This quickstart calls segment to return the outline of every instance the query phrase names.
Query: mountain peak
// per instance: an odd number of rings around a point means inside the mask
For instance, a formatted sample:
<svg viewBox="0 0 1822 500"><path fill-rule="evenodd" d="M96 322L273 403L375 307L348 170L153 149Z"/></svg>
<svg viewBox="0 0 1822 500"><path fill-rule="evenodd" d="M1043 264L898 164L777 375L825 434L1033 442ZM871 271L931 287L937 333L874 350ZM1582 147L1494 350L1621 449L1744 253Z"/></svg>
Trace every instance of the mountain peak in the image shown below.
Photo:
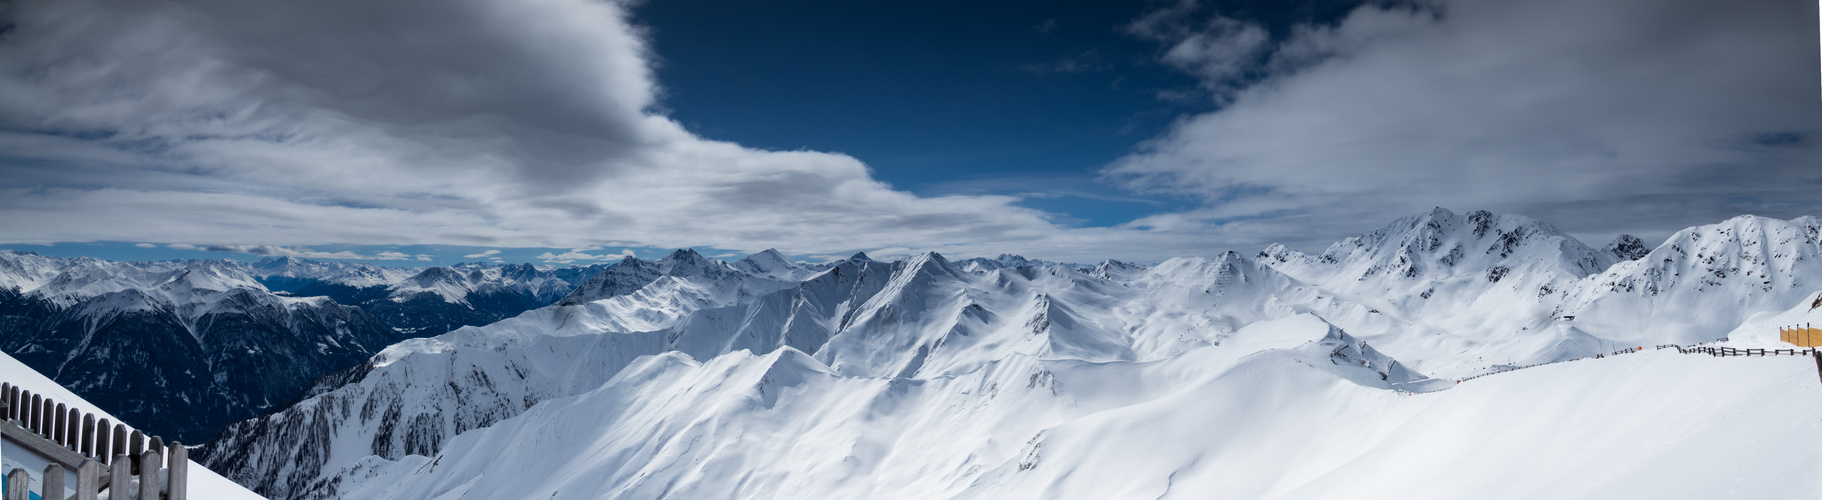
<svg viewBox="0 0 1822 500"><path fill-rule="evenodd" d="M873 260L867 255L863 252L857 252L847 259L851 261L864 262Z"/></svg>
<svg viewBox="0 0 1822 500"><path fill-rule="evenodd" d="M752 275L763 276L786 281L801 281L814 274L812 270L789 260L785 255L775 249L769 249L750 255L734 263L733 268Z"/></svg>
<svg viewBox="0 0 1822 500"><path fill-rule="evenodd" d="M1651 248L1647 247L1641 239L1629 234L1622 234L1606 245L1602 250L1621 261L1631 261L1641 259L1650 252Z"/></svg>

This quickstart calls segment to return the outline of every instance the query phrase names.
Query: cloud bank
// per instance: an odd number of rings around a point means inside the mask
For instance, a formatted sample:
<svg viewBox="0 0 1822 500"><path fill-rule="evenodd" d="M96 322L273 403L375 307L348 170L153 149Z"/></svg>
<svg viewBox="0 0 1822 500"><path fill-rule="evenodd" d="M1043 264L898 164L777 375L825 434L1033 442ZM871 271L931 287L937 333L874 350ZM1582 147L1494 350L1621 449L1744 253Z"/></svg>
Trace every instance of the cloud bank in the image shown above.
<svg viewBox="0 0 1822 500"><path fill-rule="evenodd" d="M1198 209L1151 216L1117 227L1084 228L1003 195L916 196L877 181L855 157L811 151L760 151L693 135L657 110L662 87L652 79L646 33L630 20L626 2L578 0L322 0L17 0L0 7L0 155L0 243L134 241L250 249L412 244L577 249L546 260L582 262L618 257L588 253L601 246L706 247L751 251L771 247L799 255L837 255L861 248L882 256L927 249L972 256L1009 252L1056 260L1146 259L1250 249L1275 241L1310 247L1434 206L1519 212L1548 220L1584 235L1671 230L1747 212L1781 217L1818 212L1822 137L1810 6L1777 2L1464 0L1363 6L1336 26L1302 26L1278 37L1234 17L1171 6L1129 24L1128 32L1160 42L1160 61L1200 77L1221 108L1191 117L1106 170L1106 178L1137 193L1197 199Z"/></svg>
<svg viewBox="0 0 1822 500"><path fill-rule="evenodd" d="M1212 87L1243 71L1266 76L1232 95L1223 109L1181 120L1169 133L1107 169L1108 177L1135 190L1191 196L1202 201L1200 209L1143 218L1128 226L1183 231L1208 230L1242 241L1261 235L1312 245L1359 228L1436 205L1524 213L1592 238L1632 231L1660 237L1676 229L1747 213L1785 217L1822 213L1822 105L1816 76L1815 6L1801 2L1749 1L1719 3L1681 0L1536 1L1456 0L1361 7L1334 27L1303 27L1264 50L1250 28L1220 17L1202 29L1159 33L1168 48L1162 59L1207 76ZM1233 39L1225 48L1207 49L1210 40ZM1148 17L1139 26L1168 24Z"/></svg>
<svg viewBox="0 0 1822 500"><path fill-rule="evenodd" d="M1108 254L1134 240L1150 240L1181 253L1210 244L1188 236L1115 229L1069 229L1005 196L916 196L875 181L863 163L845 155L805 151L760 151L696 137L653 109L660 88L652 80L644 33L629 20L625 3L582 0L424 0L295 2L275 0L26 0L9 4L0 60L0 207L7 215L0 237L12 242L114 240L283 246L361 244L585 248L610 242L666 247L768 248L803 254L897 247L971 253L1018 251L1061 258Z"/></svg>

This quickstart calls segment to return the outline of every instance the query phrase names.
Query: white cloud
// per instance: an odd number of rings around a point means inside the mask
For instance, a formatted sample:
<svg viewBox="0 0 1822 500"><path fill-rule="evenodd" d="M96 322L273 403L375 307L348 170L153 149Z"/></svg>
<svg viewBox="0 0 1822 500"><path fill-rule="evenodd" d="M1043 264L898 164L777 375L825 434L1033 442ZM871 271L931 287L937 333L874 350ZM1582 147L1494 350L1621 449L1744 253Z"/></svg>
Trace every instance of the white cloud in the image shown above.
<svg viewBox="0 0 1822 500"><path fill-rule="evenodd" d="M1822 211L1816 165L1822 165L1822 109L1815 74L1813 10L1801 3L1761 1L1715 3L1694 1L1454 0L1424 8L1363 6L1336 27L1302 27L1259 66L1278 73L1236 95L1224 109L1182 120L1172 131L1107 170L1108 176L1138 190L1189 195L1203 200L1200 209L1144 218L1128 227L1221 234L1230 243L1277 239L1314 245L1434 206L1516 212L1542 218L1594 240L1629 230L1654 235L1747 212L1787 218Z"/></svg>
<svg viewBox="0 0 1822 500"><path fill-rule="evenodd" d="M1205 19L1196 18L1200 5L1195 0L1183 0L1176 4L1148 13L1126 26L1126 31L1138 36L1164 42L1168 47L1160 59L1166 63L1200 77L1205 87L1217 92L1216 98L1225 100L1228 92L1239 88L1239 79L1247 74L1266 53L1271 36L1262 26L1217 14Z"/></svg>
<svg viewBox="0 0 1822 500"><path fill-rule="evenodd" d="M464 258L488 258L501 253L501 251L496 249L490 249L479 253L463 255Z"/></svg>
<svg viewBox="0 0 1822 500"><path fill-rule="evenodd" d="M598 249L599 248L576 248L561 254L557 254L553 252L545 252L535 257L548 264L570 264L580 261L615 261L634 256L634 252L629 249L623 249L619 254L591 254L586 252Z"/></svg>
<svg viewBox="0 0 1822 500"><path fill-rule="evenodd" d="M134 246L140 248L156 248L157 246L156 244L148 243L139 243Z"/></svg>
<svg viewBox="0 0 1822 500"><path fill-rule="evenodd" d="M0 55L0 242L115 241L227 241L275 247L436 244L511 248L708 247L750 251L773 247L795 255L843 255L862 248L883 257L927 249L963 256L1006 252L1053 260L1143 259L1251 248L1273 240L1329 241L1435 205L1521 212L1587 232L1707 223L1748 208L1767 216L1817 210L1816 146L1821 139L1807 6L1775 2L1455 0L1431 9L1365 7L1334 28L1305 27L1283 43L1262 39L1261 28L1227 18L1174 19L1131 29L1163 43L1165 61L1203 78L1228 103L1218 112L1191 117L1108 171L1108 177L1136 190L1197 196L1203 207L1111 228L1068 228L1053 214L1018 206L1016 196L917 196L878 182L858 158L810 151L760 151L693 136L653 109L657 105L644 32L627 22L624 2L577 0L206 1L196 0L23 0L9 5L12 25ZM600 261L585 250L539 256L549 262ZM1241 90L1228 81L1237 75L1264 79Z"/></svg>
<svg viewBox="0 0 1822 500"><path fill-rule="evenodd" d="M307 248L270 245L211 245L199 247L188 245L183 246L211 252L234 253L263 256L334 260L432 260L430 255L411 255L395 251L383 251L370 255L364 255L354 251L340 251L334 252L318 251ZM173 249L178 245L171 245Z"/></svg>
<svg viewBox="0 0 1822 500"><path fill-rule="evenodd" d="M183 250L197 250L200 248L194 245L178 243L166 245L167 248Z"/></svg>
<svg viewBox="0 0 1822 500"><path fill-rule="evenodd" d="M1016 206L1009 196L917 196L880 183L855 157L807 151L762 151L696 137L653 109L655 94L643 31L627 22L624 2L580 0L327 0L322 2L159 0L25 0L13 6L14 26L0 54L0 212L7 214L0 241L176 240L237 242L287 246L448 244L473 246L579 248L596 245L784 250L798 254L847 252L857 248L904 247L986 255L1019 251L1051 259L1213 252L1203 236L1111 229L1078 230L1057 226L1053 214Z"/></svg>

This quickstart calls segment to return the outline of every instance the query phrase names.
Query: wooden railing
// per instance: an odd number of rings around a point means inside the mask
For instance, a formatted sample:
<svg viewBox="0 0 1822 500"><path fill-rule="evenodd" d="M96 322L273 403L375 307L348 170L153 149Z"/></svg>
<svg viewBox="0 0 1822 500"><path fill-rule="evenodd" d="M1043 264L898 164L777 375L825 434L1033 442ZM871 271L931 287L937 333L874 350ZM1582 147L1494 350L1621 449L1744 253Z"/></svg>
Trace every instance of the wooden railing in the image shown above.
<svg viewBox="0 0 1822 500"><path fill-rule="evenodd" d="M42 492L54 493L50 498L62 497L65 489L65 469L74 471L77 478L73 500L95 500L99 491L110 491L109 500L185 500L187 496L187 449L177 442L166 443L159 437L146 435L139 431L55 401L9 383L0 383L0 403L4 404L4 423L0 423L0 432L8 442L51 461L42 476ZM24 468L7 471L4 500L28 500L29 473Z"/></svg>
<svg viewBox="0 0 1822 500"><path fill-rule="evenodd" d="M1656 346L1660 349L1673 348L1684 354L1707 354L1718 357L1743 356L1778 356L1782 355L1803 356L1813 356L1817 350L1812 348L1798 349L1737 348L1704 346L1688 347L1677 345Z"/></svg>
<svg viewBox="0 0 1822 500"><path fill-rule="evenodd" d="M1601 359L1605 357L1643 351L1643 346L1623 349L1604 354L1599 354L1588 356L1519 366L1505 365L1496 366L1494 371L1468 376L1456 380L1457 384L1470 380L1482 377L1545 365L1587 359Z"/></svg>

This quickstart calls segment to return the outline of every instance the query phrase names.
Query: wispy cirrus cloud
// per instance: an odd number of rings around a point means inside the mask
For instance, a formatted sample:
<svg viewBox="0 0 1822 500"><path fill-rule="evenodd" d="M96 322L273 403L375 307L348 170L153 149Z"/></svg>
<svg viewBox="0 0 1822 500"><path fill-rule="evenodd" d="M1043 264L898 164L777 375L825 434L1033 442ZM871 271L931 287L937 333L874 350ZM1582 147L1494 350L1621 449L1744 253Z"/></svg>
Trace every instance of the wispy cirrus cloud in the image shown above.
<svg viewBox="0 0 1822 500"><path fill-rule="evenodd" d="M398 261L431 261L433 256L425 254L411 254L394 251L381 251L371 254L362 254L358 252L346 250L333 252L312 250L308 248L267 245L211 245L201 246L182 244L172 244L169 248L180 249L192 249L210 252L242 254L271 257L291 257L313 259L343 260Z"/></svg>
<svg viewBox="0 0 1822 500"><path fill-rule="evenodd" d="M592 254L588 252L599 250L599 246L590 248L576 248L563 253L545 252L535 257L546 264L572 264L578 262L594 261L599 262L618 261L628 257L635 257L634 252L630 249L625 249L616 254Z"/></svg>

